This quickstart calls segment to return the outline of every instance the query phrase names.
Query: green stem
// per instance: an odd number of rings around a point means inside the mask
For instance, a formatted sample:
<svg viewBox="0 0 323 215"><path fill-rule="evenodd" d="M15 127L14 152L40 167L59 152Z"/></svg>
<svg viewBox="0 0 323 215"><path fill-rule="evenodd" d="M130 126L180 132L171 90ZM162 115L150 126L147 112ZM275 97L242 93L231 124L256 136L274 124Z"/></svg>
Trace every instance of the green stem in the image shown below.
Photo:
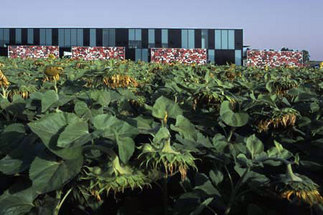
<svg viewBox="0 0 323 215"><path fill-rule="evenodd" d="M244 179L249 171L250 171L250 167L248 167L240 178L236 185L235 186L232 192L231 193L230 199L224 214L227 215L231 212L232 206L236 197L236 193L237 194L239 190L242 185L242 183L244 180Z"/></svg>
<svg viewBox="0 0 323 215"><path fill-rule="evenodd" d="M62 200L60 202L56 207L54 213L54 215L58 215L59 213L59 211L63 204L65 200L72 190L72 188L70 188L64 196ZM61 194L60 192L59 197L60 199Z"/></svg>

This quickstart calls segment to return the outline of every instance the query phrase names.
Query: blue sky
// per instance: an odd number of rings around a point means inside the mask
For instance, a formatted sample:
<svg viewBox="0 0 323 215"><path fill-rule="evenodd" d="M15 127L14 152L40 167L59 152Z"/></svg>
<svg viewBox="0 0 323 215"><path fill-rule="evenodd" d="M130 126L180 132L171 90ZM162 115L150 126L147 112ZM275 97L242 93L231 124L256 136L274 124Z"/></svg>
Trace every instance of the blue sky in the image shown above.
<svg viewBox="0 0 323 215"><path fill-rule="evenodd" d="M323 0L158 0L121 0L115 1L103 0L0 0L0 6L1 10L0 27L180 27L223 28L244 28L244 44L259 49L269 48L280 49L282 46L300 50L305 49L309 50L312 60L323 60Z"/></svg>

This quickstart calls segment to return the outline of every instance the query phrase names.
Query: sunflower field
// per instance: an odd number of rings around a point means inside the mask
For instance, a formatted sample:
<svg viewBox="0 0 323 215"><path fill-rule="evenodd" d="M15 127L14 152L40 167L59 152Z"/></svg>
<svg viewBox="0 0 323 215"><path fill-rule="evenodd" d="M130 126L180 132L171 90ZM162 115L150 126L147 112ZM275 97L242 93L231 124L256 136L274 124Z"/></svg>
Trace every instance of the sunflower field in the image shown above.
<svg viewBox="0 0 323 215"><path fill-rule="evenodd" d="M296 214L303 215L323 215L323 69L293 68L260 69L233 66L162 64L114 60L102 61L74 61L69 59L23 60L0 58L0 215L38 214L43 215L134 214L217 215L264 215Z"/></svg>

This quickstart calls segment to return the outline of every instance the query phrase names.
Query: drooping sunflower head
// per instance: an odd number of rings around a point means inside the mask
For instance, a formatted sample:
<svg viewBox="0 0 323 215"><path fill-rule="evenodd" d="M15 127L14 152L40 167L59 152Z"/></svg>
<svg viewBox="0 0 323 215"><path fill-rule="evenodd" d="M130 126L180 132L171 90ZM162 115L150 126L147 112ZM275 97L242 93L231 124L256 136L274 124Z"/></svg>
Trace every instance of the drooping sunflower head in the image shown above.
<svg viewBox="0 0 323 215"><path fill-rule="evenodd" d="M306 203L312 206L314 204L323 204L323 198L319 192L317 187L320 187L309 178L303 175L298 174L293 172L291 164L286 165L286 174L280 175L278 181L274 184L276 184L275 188L279 193L281 198L287 199L288 201L293 202L301 203L302 202Z"/></svg>
<svg viewBox="0 0 323 215"><path fill-rule="evenodd" d="M278 128L280 127L285 128L290 126L294 126L296 122L298 116L300 115L298 111L294 109L290 108L285 108L283 109L277 110L273 110L271 116L267 116L269 117L261 120L260 120L257 126L258 127L258 131L261 132L266 131L271 128Z"/></svg>
<svg viewBox="0 0 323 215"><path fill-rule="evenodd" d="M44 70L44 72L45 76L44 81L51 80L57 80L55 81L59 80L60 76L60 74L62 74L64 70L62 67L58 66L46 66Z"/></svg>
<svg viewBox="0 0 323 215"><path fill-rule="evenodd" d="M5 88L9 86L10 84L10 83L6 77L0 69L0 87L5 87Z"/></svg>
<svg viewBox="0 0 323 215"><path fill-rule="evenodd" d="M281 198L282 198L286 199L291 202L296 202L298 203L303 202L311 205L316 204L323 204L323 198L321 195L318 190L318 185L308 178L304 176L297 175L297 176L302 178L302 181L285 180L283 183L275 188L279 191Z"/></svg>
<svg viewBox="0 0 323 215"><path fill-rule="evenodd" d="M48 58L52 60L56 59L56 56L53 54L49 54Z"/></svg>
<svg viewBox="0 0 323 215"><path fill-rule="evenodd" d="M103 78L103 83L108 87L113 89L118 88L119 88L138 87L139 85L138 83L134 78L127 75L114 74L114 75L107 76Z"/></svg>
<svg viewBox="0 0 323 215"><path fill-rule="evenodd" d="M150 186L151 181L149 177L144 174L141 170L134 168L128 165L122 165L119 160L118 156L115 156L111 162L109 162L107 166L102 168L98 167L85 167L82 172L82 176L79 178L83 181L87 181L89 185L89 189L91 190L91 194L97 199L101 199L100 196L104 191L108 195L111 190L115 194L119 192L123 192L129 188L133 190L137 188L143 189L143 187Z"/></svg>
<svg viewBox="0 0 323 215"><path fill-rule="evenodd" d="M166 177L173 174L178 171L181 175L181 179L184 180L186 177L188 169L192 168L197 170L195 163L195 159L190 152L181 152L176 150L170 145L170 141L168 139L160 150L150 144L145 144L141 147L142 153L138 157L143 159L140 165L146 165L146 167L151 167L154 169L162 169L164 172Z"/></svg>

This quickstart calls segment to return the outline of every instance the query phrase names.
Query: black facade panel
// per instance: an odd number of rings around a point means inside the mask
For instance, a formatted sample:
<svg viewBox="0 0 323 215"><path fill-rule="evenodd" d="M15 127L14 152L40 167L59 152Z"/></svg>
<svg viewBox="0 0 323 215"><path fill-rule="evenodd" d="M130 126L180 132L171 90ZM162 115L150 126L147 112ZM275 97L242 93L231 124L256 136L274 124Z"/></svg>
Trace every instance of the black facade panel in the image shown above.
<svg viewBox="0 0 323 215"><path fill-rule="evenodd" d="M162 47L161 40L161 29L155 29L155 47L157 48L161 48Z"/></svg>
<svg viewBox="0 0 323 215"><path fill-rule="evenodd" d="M15 34L16 36L15 31L15 30L16 29L12 28L10 29L9 30L9 44L12 45L16 45L15 40Z"/></svg>
<svg viewBox="0 0 323 215"><path fill-rule="evenodd" d="M195 48L201 48L201 29L195 29Z"/></svg>
<svg viewBox="0 0 323 215"><path fill-rule="evenodd" d="M58 44L58 29L57 28L53 28L52 31L52 44L53 46L57 46Z"/></svg>
<svg viewBox="0 0 323 215"><path fill-rule="evenodd" d="M129 59L134 61L135 59L135 48L126 48L126 54L125 55L126 59Z"/></svg>
<svg viewBox="0 0 323 215"><path fill-rule="evenodd" d="M90 44L90 29L83 29L83 45L85 46L89 46Z"/></svg>
<svg viewBox="0 0 323 215"><path fill-rule="evenodd" d="M142 38L142 48L148 48L148 29L142 29L142 36L141 34Z"/></svg>
<svg viewBox="0 0 323 215"><path fill-rule="evenodd" d="M102 29L96 29L96 46L102 46L103 44L103 36Z"/></svg>
<svg viewBox="0 0 323 215"><path fill-rule="evenodd" d="M179 29L169 29L168 42L168 47L171 48L181 48L181 30Z"/></svg>
<svg viewBox="0 0 323 215"><path fill-rule="evenodd" d="M0 47L0 56L8 56L8 48L6 47Z"/></svg>
<svg viewBox="0 0 323 215"><path fill-rule="evenodd" d="M27 35L27 30L28 29L24 28L22 30L22 45L26 45L27 43L28 38Z"/></svg>
<svg viewBox="0 0 323 215"><path fill-rule="evenodd" d="M230 63L235 63L235 51L233 50L215 50L215 63L218 65L226 65L227 63L232 64Z"/></svg>
<svg viewBox="0 0 323 215"><path fill-rule="evenodd" d="M34 31L34 45L39 45L40 43L40 29L39 28L35 28Z"/></svg>
<svg viewBox="0 0 323 215"><path fill-rule="evenodd" d="M241 30L235 30L235 48L236 50L240 50L243 49L243 31Z"/></svg>
<svg viewBox="0 0 323 215"><path fill-rule="evenodd" d="M214 29L209 29L208 32L208 48L211 49L215 49L215 33Z"/></svg>
<svg viewBox="0 0 323 215"><path fill-rule="evenodd" d="M115 30L116 34L116 46L127 47L128 47L129 36L128 33L128 29L117 29Z"/></svg>

